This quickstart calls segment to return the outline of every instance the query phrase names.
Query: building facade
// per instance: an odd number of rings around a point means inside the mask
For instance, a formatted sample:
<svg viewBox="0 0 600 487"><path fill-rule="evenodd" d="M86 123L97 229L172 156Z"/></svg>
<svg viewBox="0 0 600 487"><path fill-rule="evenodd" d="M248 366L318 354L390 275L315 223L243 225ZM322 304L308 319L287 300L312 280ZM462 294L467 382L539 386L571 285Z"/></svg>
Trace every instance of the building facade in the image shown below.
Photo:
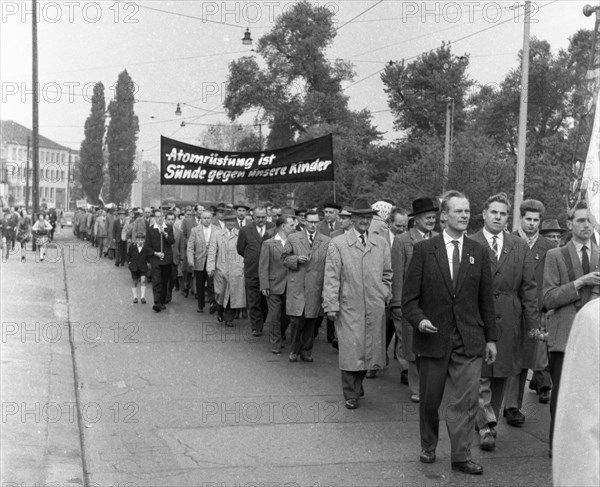
<svg viewBox="0 0 600 487"><path fill-rule="evenodd" d="M33 132L28 128L13 121L0 121L0 205L5 206L32 206L32 193L33 175L32 150ZM40 135L39 140L39 193L40 207L63 209L69 208L69 180L72 176L71 172L74 164L78 163L79 153Z"/></svg>

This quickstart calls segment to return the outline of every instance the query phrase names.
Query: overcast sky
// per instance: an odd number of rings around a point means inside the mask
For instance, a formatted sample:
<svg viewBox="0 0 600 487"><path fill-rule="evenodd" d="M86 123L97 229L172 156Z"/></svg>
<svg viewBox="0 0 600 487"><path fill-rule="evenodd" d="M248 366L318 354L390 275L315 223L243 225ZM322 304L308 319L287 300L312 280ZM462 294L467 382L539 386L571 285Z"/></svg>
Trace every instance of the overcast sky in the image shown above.
<svg viewBox="0 0 600 487"><path fill-rule="evenodd" d="M85 120L89 114L93 86L98 80L105 84L107 105L120 72L126 68L136 85L136 113L141 121L138 148L144 150L144 158L158 163L160 135L191 142L212 123L230 123L221 108L228 63L252 52L240 42L247 26L256 40L273 25L275 18L294 2L267 1L263 2L138 1L129 3L108 1L40 1L39 38L39 73L42 90L40 109L40 133L68 147L79 150ZM373 112L374 122L389 141L397 138L378 71L389 61L412 60L422 52L437 48L443 41L452 41L455 55L471 54L469 76L479 84L499 83L509 70L517 66L517 56L523 40L523 2L501 1L430 2L412 1L343 1L317 2L334 10L340 30L329 52L330 59L342 58L355 63L356 76L353 83L345 83L352 109L368 108ZM2 118L31 127L31 26L30 1L2 0L0 66L2 77ZM554 50L568 47L568 38L581 28L592 29L595 21L582 15L583 5L597 1L558 0L533 2L531 34L550 43ZM177 102L181 103L182 117L174 115ZM241 121L252 123L251 113ZM182 119L189 124L180 128Z"/></svg>

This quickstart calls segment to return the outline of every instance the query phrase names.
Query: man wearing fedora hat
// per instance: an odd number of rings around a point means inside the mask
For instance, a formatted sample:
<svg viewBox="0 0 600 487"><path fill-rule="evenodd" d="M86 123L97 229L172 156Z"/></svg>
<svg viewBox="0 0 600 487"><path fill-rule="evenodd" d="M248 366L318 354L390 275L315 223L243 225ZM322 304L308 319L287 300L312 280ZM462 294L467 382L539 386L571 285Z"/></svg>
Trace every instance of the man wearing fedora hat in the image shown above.
<svg viewBox="0 0 600 487"><path fill-rule="evenodd" d="M408 269L412 259L414 244L437 235L433 230L439 208L435 199L428 197L419 197L412 202L412 212L407 217L413 217L414 225L409 231L395 237L391 252L393 274L392 287L392 299L390 305L393 319L400 346L400 357L399 362L402 369L401 381L408 384L413 402L419 402L419 376L412 345L414 332L412 327L403 316L401 304L404 283Z"/></svg>
<svg viewBox="0 0 600 487"><path fill-rule="evenodd" d="M350 213L351 207L349 206L344 206L342 210L338 213L339 227L338 229L333 231L330 235L330 238L334 238L338 236L343 234L352 228L352 213Z"/></svg>
<svg viewBox="0 0 600 487"><path fill-rule="evenodd" d="M559 224L557 219L553 218L549 218L542 221L539 233L547 239L551 241L555 244L555 248L559 246L562 238L567 231L566 229L561 228Z"/></svg>
<svg viewBox="0 0 600 487"><path fill-rule="evenodd" d="M215 214L212 220L212 224L217 227L221 229L221 230L225 228L225 226L224 217L227 211L227 208L224 203L219 203L216 208Z"/></svg>
<svg viewBox="0 0 600 487"><path fill-rule="evenodd" d="M369 369L382 369L386 363L386 323L385 308L391 296L392 271L389 245L381 236L367 232L375 212L365 199L357 199L351 209L353 228L344 234L334 238L329 244L326 258L322 297L324 310L330 320L334 321L339 343L339 363L346 408L355 409L358 405L358 399L364 395L363 381Z"/></svg>
<svg viewBox="0 0 600 487"><path fill-rule="evenodd" d="M245 204L242 203L234 205L233 207L236 212L236 216L235 227L239 230L244 227L250 222L253 221L248 216L248 212L250 211L250 207Z"/></svg>

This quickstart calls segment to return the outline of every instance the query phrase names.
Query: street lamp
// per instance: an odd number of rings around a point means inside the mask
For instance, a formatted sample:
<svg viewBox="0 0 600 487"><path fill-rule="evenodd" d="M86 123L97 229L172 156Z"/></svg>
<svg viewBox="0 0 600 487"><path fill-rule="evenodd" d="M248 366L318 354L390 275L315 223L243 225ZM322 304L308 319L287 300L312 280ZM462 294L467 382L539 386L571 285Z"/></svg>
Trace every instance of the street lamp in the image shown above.
<svg viewBox="0 0 600 487"><path fill-rule="evenodd" d="M244 45L252 45L253 41L253 40L250 33L249 28L247 28L243 38L241 39L243 44Z"/></svg>
<svg viewBox="0 0 600 487"><path fill-rule="evenodd" d="M176 107L175 114L177 116L181 116L182 114L181 107L180 109L180 104L178 103Z"/></svg>

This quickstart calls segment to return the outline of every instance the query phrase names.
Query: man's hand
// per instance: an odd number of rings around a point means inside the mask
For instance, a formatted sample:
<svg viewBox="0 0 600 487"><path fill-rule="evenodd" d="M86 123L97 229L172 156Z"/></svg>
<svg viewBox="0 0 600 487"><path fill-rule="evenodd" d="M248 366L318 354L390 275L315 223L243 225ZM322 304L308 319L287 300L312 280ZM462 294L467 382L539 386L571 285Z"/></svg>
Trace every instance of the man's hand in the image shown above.
<svg viewBox="0 0 600 487"><path fill-rule="evenodd" d="M307 262L308 261L308 257L304 255L300 255L299 257L298 255L298 263L302 264Z"/></svg>
<svg viewBox="0 0 600 487"><path fill-rule="evenodd" d="M266 297L269 296L270 292L270 290L269 289L265 289L260 292Z"/></svg>
<svg viewBox="0 0 600 487"><path fill-rule="evenodd" d="M163 259L165 254L162 252L155 252L155 255L158 256L161 261Z"/></svg>
<svg viewBox="0 0 600 487"><path fill-rule="evenodd" d="M575 280L575 287L578 289L585 286L593 286L600 285L600 271L594 271L586 274Z"/></svg>
<svg viewBox="0 0 600 487"><path fill-rule="evenodd" d="M208 270L208 275L209 277L213 277L214 273L214 270L210 270L209 272Z"/></svg>
<svg viewBox="0 0 600 487"><path fill-rule="evenodd" d="M402 317L402 312L401 308L397 307L391 309L391 313L393 318L397 320L400 320Z"/></svg>
<svg viewBox="0 0 600 487"><path fill-rule="evenodd" d="M488 365L494 363L496 359L497 354L496 343L494 342L488 342L486 343L485 352L485 361Z"/></svg>
<svg viewBox="0 0 600 487"><path fill-rule="evenodd" d="M428 320L425 319L420 322L418 328L421 333L423 333L432 334L437 333L438 329Z"/></svg>
<svg viewBox="0 0 600 487"><path fill-rule="evenodd" d="M327 318L332 321L337 321L339 314L339 312L335 311L330 311L332 312L327 312Z"/></svg>

